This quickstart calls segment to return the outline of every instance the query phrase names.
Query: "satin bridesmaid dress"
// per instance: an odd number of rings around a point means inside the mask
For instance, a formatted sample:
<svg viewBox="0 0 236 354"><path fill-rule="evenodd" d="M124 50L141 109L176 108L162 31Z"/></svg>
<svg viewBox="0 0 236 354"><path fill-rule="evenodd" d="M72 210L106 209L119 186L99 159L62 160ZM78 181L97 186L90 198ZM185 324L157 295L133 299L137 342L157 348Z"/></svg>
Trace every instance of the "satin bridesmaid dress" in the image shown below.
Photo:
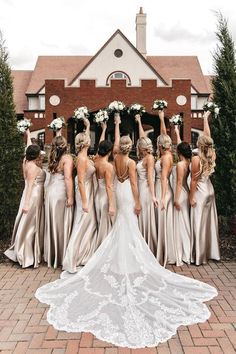
<svg viewBox="0 0 236 354"><path fill-rule="evenodd" d="M50 175L49 183L46 189L45 196L45 225L44 248L44 260L48 263L48 267L52 267L56 268L62 264L65 254L71 232L72 227L73 215L73 207L67 207L66 204L67 198L66 189L63 170L61 171Z"/></svg>
<svg viewBox="0 0 236 354"><path fill-rule="evenodd" d="M88 203L88 213L84 212L82 208L82 202L80 192L78 186L78 177L75 178L75 187L76 191L75 195L76 199L76 204L73 225L71 234L70 238L63 263L63 270L72 273L76 272L78 267L86 264L93 254L95 250L97 237L97 224L95 208L94 201L94 185L93 180L95 172L95 168L92 162L89 162L84 182L86 195Z"/></svg>
<svg viewBox="0 0 236 354"><path fill-rule="evenodd" d="M190 262L191 249L190 242L191 238L190 217L189 191L187 180L188 180L189 172L187 171L183 179L181 193L179 198L179 202L181 209L179 212L174 206L174 246L176 254L176 265L179 266L183 265L183 262L189 264ZM176 166L172 170L172 180L173 190L175 193L176 189L177 178L176 173Z"/></svg>
<svg viewBox="0 0 236 354"><path fill-rule="evenodd" d="M114 222L115 217L111 217L108 213L109 207L108 198L106 190L105 178L97 178L97 188L95 196L95 200L96 214L98 226L97 235L96 245L96 249L98 248L107 236L111 229Z"/></svg>
<svg viewBox="0 0 236 354"><path fill-rule="evenodd" d="M31 266L38 267L42 257L44 230L44 185L46 174L44 170L41 171L36 178L33 186L30 201L30 205L28 213L22 213L22 210L26 194L26 184L21 200L18 213L15 221L12 238L12 242L11 247L3 253L13 261L19 263L24 268Z"/></svg>
<svg viewBox="0 0 236 354"><path fill-rule="evenodd" d="M169 179L165 198L165 202L166 206L164 210L161 210L161 160L158 160L155 165L156 177L155 185L156 191L156 195L158 202L158 207L156 211L156 221L158 229L158 233L157 248L156 257L159 263L164 266L167 264L176 264L176 256L174 246L173 223L174 222L173 211L173 191L170 184Z"/></svg>
<svg viewBox="0 0 236 354"><path fill-rule="evenodd" d="M147 177L147 173L146 169L143 165L143 159L137 163L138 184L139 190L139 195L142 209L140 215L139 213L138 219L139 227L140 231L148 245L154 255L156 255L157 249L157 228L155 216L155 208L153 203L151 194L149 189ZM153 180L155 181L155 172L154 170Z"/></svg>
<svg viewBox="0 0 236 354"><path fill-rule="evenodd" d="M192 227L191 235L191 261L198 265L207 263L208 259L220 260L219 240L218 225L218 220L215 199L215 195L213 186L209 177L202 177L197 181L197 188L195 193L196 207L191 209L191 229Z"/></svg>

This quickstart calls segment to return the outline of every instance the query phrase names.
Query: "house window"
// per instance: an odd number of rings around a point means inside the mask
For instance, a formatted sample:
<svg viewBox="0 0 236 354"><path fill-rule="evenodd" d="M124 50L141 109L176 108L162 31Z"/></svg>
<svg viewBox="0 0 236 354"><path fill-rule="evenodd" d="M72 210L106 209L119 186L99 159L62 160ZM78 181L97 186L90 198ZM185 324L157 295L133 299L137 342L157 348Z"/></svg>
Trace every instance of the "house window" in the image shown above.
<svg viewBox="0 0 236 354"><path fill-rule="evenodd" d="M39 133L37 137L38 143L40 147L43 151L44 147L45 141L45 132L40 132L42 133Z"/></svg>
<svg viewBox="0 0 236 354"><path fill-rule="evenodd" d="M45 95L39 95L39 109L41 110L45 110Z"/></svg>
<svg viewBox="0 0 236 354"><path fill-rule="evenodd" d="M108 77L106 81L106 85L109 86L111 78L113 81L114 79L117 80L123 80L125 79L128 85L131 85L131 81L130 78L125 72L121 71L118 71L111 73Z"/></svg>

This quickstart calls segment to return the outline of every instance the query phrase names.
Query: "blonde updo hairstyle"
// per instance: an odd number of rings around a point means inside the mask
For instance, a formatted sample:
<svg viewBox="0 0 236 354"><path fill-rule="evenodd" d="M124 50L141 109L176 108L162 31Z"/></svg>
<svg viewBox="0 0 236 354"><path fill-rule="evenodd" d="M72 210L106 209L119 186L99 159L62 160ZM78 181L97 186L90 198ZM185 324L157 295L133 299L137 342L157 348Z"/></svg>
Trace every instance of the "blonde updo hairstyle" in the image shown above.
<svg viewBox="0 0 236 354"><path fill-rule="evenodd" d="M209 177L214 171L216 156L213 139L209 136L203 134L198 137L197 143L198 151L198 155L200 159L200 170L198 174L200 176Z"/></svg>
<svg viewBox="0 0 236 354"><path fill-rule="evenodd" d="M76 153L78 154L83 148L88 147L89 147L91 142L90 139L89 135L85 133L82 132L82 133L77 134L75 138L75 143Z"/></svg>
<svg viewBox="0 0 236 354"><path fill-rule="evenodd" d="M153 147L151 139L147 137L142 137L138 139L137 144L137 154L138 158L141 158L142 156L142 152L145 151L150 154L152 154L153 150Z"/></svg>
<svg viewBox="0 0 236 354"><path fill-rule="evenodd" d="M130 137L128 136L122 136L120 139L119 149L120 153L126 155L124 154L128 154L131 151L132 147L132 141Z"/></svg>
<svg viewBox="0 0 236 354"><path fill-rule="evenodd" d="M164 150L170 150L172 145L172 141L169 135L165 134L162 134L157 137L157 150L160 156L160 147Z"/></svg>
<svg viewBox="0 0 236 354"><path fill-rule="evenodd" d="M52 141L51 150L49 156L49 161L48 168L51 173L56 173L60 161L62 157L67 151L67 143L66 139L62 136L57 136L59 137L54 137Z"/></svg>

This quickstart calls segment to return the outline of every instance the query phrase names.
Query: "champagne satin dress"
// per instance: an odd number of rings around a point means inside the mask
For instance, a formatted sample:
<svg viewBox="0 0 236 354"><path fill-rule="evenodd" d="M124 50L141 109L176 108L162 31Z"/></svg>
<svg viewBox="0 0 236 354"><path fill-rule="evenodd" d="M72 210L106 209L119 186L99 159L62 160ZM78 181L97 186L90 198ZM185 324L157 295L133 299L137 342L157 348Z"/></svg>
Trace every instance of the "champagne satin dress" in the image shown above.
<svg viewBox="0 0 236 354"><path fill-rule="evenodd" d="M96 212L98 227L97 234L96 249L97 249L107 236L111 229L114 222L114 217L111 217L108 213L109 207L108 198L106 190L105 179L103 178L97 178L97 182L98 182L97 188L95 196L95 202Z"/></svg>
<svg viewBox="0 0 236 354"><path fill-rule="evenodd" d="M139 213L138 219L139 227L140 231L148 245L154 255L156 255L157 249L157 226L155 216L155 210L148 184L146 168L143 165L143 159L137 163L138 184L140 200L142 209L140 215ZM152 179L155 180L155 171Z"/></svg>
<svg viewBox="0 0 236 354"><path fill-rule="evenodd" d="M209 177L202 177L197 181L197 188L195 193L196 207L191 209L191 229L192 227L191 236L191 261L198 265L207 263L208 259L220 260L219 240L218 227L218 220L215 199L215 195L213 186Z"/></svg>
<svg viewBox="0 0 236 354"><path fill-rule="evenodd" d="M42 169L36 178L33 186L30 201L30 205L28 213L22 213L26 192L27 182L25 182L25 188L21 200L17 216L15 221L12 238L12 245L4 254L13 261L19 263L24 268L31 266L37 267L41 261L43 248L44 226L44 183L46 175L45 171Z"/></svg>
<svg viewBox="0 0 236 354"><path fill-rule="evenodd" d="M158 207L156 211L156 221L158 229L158 236L156 257L159 263L164 266L167 264L176 264L176 255L174 247L173 224L174 220L173 213L173 191L170 184L170 182L168 179L168 184L165 199L166 208L163 210L161 210L161 160L158 160L155 165L156 177L155 185L156 191L156 195L158 202Z"/></svg>
<svg viewBox="0 0 236 354"><path fill-rule="evenodd" d="M174 206L174 246L176 254L176 265L179 266L183 265L183 261L184 262L189 264L190 262L191 249L190 242L191 237L190 218L189 190L187 180L189 175L188 170L183 179L181 193L179 198L179 202L181 209L179 212ZM176 170L176 166L172 170L172 178L173 190L175 194L176 188L177 179Z"/></svg>
<svg viewBox="0 0 236 354"><path fill-rule="evenodd" d="M46 189L45 196L45 224L44 247L44 260L48 263L48 267L52 267L56 268L61 265L63 261L71 232L73 217L73 207L67 207L66 204L67 198L66 189L63 171L61 171L50 175L49 183Z"/></svg>
<svg viewBox="0 0 236 354"><path fill-rule="evenodd" d="M95 173L95 169L94 165L90 162L87 169L84 183L85 189L88 205L88 213L84 212L82 208L82 202L80 192L78 186L78 177L75 178L75 187L76 191L75 195L76 199L76 204L73 225L71 234L70 238L63 263L63 269L71 273L77 272L77 267L86 264L93 254L95 250L97 235L97 224L95 208L94 201L94 187L93 178Z"/></svg>

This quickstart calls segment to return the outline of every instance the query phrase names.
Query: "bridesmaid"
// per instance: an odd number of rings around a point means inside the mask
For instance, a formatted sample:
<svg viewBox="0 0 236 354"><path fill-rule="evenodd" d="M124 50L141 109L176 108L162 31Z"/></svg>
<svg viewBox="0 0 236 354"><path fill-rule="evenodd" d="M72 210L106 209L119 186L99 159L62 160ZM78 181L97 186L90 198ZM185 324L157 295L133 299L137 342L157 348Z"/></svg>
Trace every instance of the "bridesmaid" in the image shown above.
<svg viewBox="0 0 236 354"><path fill-rule="evenodd" d="M210 178L214 171L216 157L208 121L208 118L211 112L205 112L203 117L204 121L204 128L203 135L200 135L197 142L198 152L198 156L194 156L192 159L190 192L191 216L192 238L191 261L198 265L207 263L208 259L220 260L218 225L217 211L216 209L214 189L212 184Z"/></svg>
<svg viewBox="0 0 236 354"><path fill-rule="evenodd" d="M174 243L176 251L176 265L179 266L183 265L183 262L190 264L190 239L191 237L190 220L189 188L187 182L189 174L189 168L192 156L192 152L190 146L187 142L181 142L181 140L178 126L175 124L175 131L177 138L177 153L179 158L179 162L177 163L174 175L175 175L174 180L175 180L174 187L175 191L174 196Z"/></svg>
<svg viewBox="0 0 236 354"><path fill-rule="evenodd" d="M159 109L158 114L160 119L161 131L161 135L158 136L157 141L157 147L160 154L160 159L155 163L156 177L156 181L155 185L156 191L156 195L158 202L157 216L158 234L157 250L156 257L161 265L172 264L176 264L176 256L174 247L173 228L173 192L170 183L170 176L173 165L173 158L171 148L172 143L171 138L167 134L164 119L164 112Z"/></svg>
<svg viewBox="0 0 236 354"><path fill-rule="evenodd" d="M98 226L98 232L96 244L96 248L98 248L110 231L114 221L115 211L115 206L113 193L114 173L114 169L112 164L108 160L113 148L113 144L108 140L104 140L105 136L106 128L106 123L102 123L102 133L95 162L96 174L98 185L95 197L95 201L96 211Z"/></svg>
<svg viewBox="0 0 236 354"><path fill-rule="evenodd" d="M25 182L25 186L21 200L13 231L11 246L4 254L13 261L19 263L24 268L31 266L38 267L41 260L43 246L44 224L44 183L46 175L41 166L40 146L31 144L30 133L28 128L26 132L27 136L27 144L26 155L23 164L23 173Z"/></svg>
<svg viewBox="0 0 236 354"><path fill-rule="evenodd" d="M95 168L93 162L88 157L88 151L90 144L90 124L88 119L84 118L84 123L86 127L85 132L77 134L75 138L75 142L77 155L76 165L77 171L77 175L75 179L75 195L76 203L73 226L69 242L63 263L63 269L71 273L76 272L78 266L85 265L95 251L95 243L97 235L97 225L94 201L94 185L93 180L95 172Z"/></svg>
<svg viewBox="0 0 236 354"><path fill-rule="evenodd" d="M155 220L155 209L159 206L155 194L155 187L154 183L155 179L155 171L154 166L155 164L153 154L153 148L151 140L146 136L142 126L141 119L140 115L138 113L135 117L137 123L139 127L139 138L137 142L137 153L140 160L137 164L138 184L139 188L139 192L142 209L140 213L138 218L140 231L144 237L148 245L152 252L156 255L157 249L157 226Z"/></svg>
<svg viewBox="0 0 236 354"><path fill-rule="evenodd" d="M53 138L49 159L49 165L50 177L48 185L46 189L45 204L45 228L44 251L44 260L48 263L48 267L52 267L56 268L62 264L71 231L73 214L73 205L74 201L72 172L73 170L73 159L67 152L67 141L61 134L61 130L56 132L57 136Z"/></svg>

